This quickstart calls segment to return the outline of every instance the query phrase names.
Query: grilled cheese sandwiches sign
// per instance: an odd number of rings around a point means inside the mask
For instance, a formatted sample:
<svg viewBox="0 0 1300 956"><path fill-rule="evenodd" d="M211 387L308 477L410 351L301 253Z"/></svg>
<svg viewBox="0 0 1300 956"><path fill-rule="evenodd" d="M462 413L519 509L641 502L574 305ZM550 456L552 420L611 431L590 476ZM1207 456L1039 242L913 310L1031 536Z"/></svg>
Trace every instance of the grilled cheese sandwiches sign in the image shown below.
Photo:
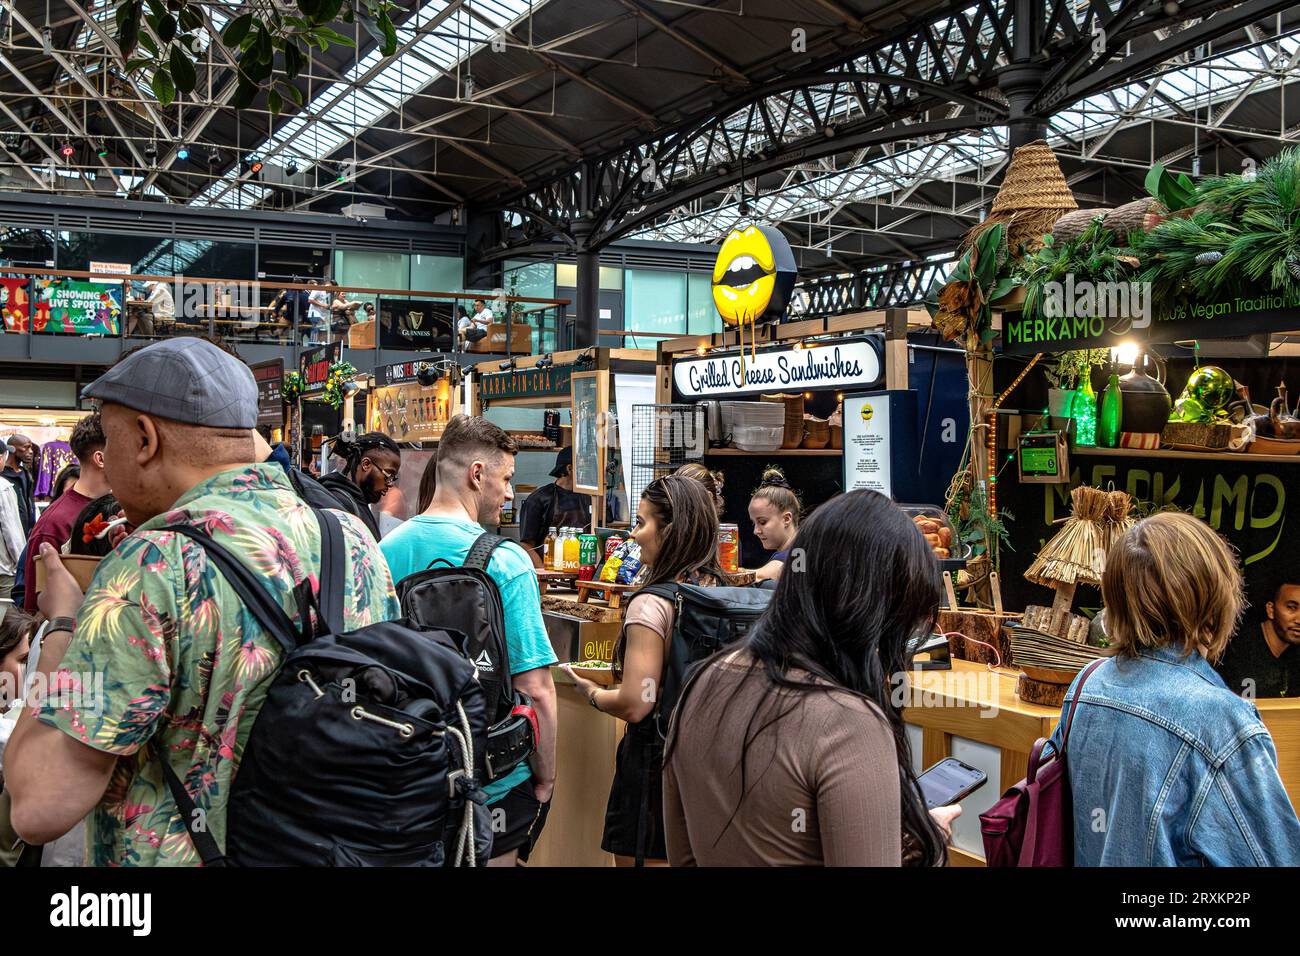
<svg viewBox="0 0 1300 956"><path fill-rule="evenodd" d="M797 349L787 349L759 352L757 356L734 354L679 360L674 364L674 387L682 398L709 398L718 396L780 391L872 387L879 383L882 371L880 356L874 341L867 339L846 341Z"/></svg>

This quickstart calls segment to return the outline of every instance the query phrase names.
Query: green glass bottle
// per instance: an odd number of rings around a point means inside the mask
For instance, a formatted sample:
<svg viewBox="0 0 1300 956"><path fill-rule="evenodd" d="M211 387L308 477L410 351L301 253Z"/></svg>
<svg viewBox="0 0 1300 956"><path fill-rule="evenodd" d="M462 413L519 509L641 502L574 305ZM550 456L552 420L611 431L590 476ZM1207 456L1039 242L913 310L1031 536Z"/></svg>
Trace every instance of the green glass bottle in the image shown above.
<svg viewBox="0 0 1300 956"><path fill-rule="evenodd" d="M1097 396L1092 386L1090 373L1086 370L1081 377L1080 385L1072 401L1071 414L1075 429L1075 444L1081 446L1096 446L1097 416Z"/></svg>
<svg viewBox="0 0 1300 956"><path fill-rule="evenodd" d="M1112 370L1109 381L1101 397L1096 429L1097 446L1112 448L1119 446L1122 417L1122 393L1118 374Z"/></svg>

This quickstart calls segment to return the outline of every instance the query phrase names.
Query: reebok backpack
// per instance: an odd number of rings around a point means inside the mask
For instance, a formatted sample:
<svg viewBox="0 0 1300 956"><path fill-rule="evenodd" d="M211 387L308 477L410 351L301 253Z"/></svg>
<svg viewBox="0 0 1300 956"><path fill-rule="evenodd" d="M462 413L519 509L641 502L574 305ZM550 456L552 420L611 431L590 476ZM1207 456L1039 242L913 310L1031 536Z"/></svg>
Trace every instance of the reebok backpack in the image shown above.
<svg viewBox="0 0 1300 956"><path fill-rule="evenodd" d="M489 727L485 765L485 781L502 779L534 752L539 733L536 716L529 698L513 688L502 601L498 587L486 569L494 552L506 539L486 531L473 542L462 565L456 566L443 559L435 559L428 568L405 577L395 585L406 624L417 631L455 631L462 639L460 650L476 670L483 690Z"/></svg>

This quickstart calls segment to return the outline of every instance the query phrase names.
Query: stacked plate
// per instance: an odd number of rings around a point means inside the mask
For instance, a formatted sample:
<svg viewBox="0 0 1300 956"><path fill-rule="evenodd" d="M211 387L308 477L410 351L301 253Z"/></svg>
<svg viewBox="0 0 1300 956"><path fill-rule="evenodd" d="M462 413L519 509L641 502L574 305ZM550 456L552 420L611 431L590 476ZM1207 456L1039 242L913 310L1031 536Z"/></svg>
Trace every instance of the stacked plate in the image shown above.
<svg viewBox="0 0 1300 956"><path fill-rule="evenodd" d="M1075 673L1094 660L1115 654L1113 650L1074 642L1027 627L1013 627L1010 640L1013 658L1017 666L1032 668L1041 668Z"/></svg>
<svg viewBox="0 0 1300 956"><path fill-rule="evenodd" d="M737 427L755 426L784 426L785 409L784 404L763 402L722 401L721 406L722 427L725 434L732 434Z"/></svg>

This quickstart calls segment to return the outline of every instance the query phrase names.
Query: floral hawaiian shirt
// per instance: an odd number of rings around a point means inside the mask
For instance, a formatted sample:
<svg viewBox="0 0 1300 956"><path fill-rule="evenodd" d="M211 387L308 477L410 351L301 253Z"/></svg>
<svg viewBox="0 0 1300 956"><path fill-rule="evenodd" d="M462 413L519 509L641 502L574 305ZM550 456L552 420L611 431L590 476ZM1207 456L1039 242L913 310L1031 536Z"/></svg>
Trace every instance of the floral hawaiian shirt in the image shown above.
<svg viewBox="0 0 1300 956"><path fill-rule="evenodd" d="M160 760L167 759L187 787L219 846L225 846L225 812L235 773L255 719L283 656L278 643L254 621L223 576L194 540L168 531L166 526L187 522L203 528L255 572L294 620L299 614L292 587L305 579L318 588L320 534L313 514L297 496L279 464L237 467L217 474L184 494L169 511L143 524L99 564L55 685L75 690L91 679L100 693L54 693L42 705L38 718L93 748L120 756L105 794L88 819L88 861L94 865L195 865L200 862L163 777ZM348 552L345 624L349 630L397 617L399 609L387 564L360 520L339 512Z"/></svg>

